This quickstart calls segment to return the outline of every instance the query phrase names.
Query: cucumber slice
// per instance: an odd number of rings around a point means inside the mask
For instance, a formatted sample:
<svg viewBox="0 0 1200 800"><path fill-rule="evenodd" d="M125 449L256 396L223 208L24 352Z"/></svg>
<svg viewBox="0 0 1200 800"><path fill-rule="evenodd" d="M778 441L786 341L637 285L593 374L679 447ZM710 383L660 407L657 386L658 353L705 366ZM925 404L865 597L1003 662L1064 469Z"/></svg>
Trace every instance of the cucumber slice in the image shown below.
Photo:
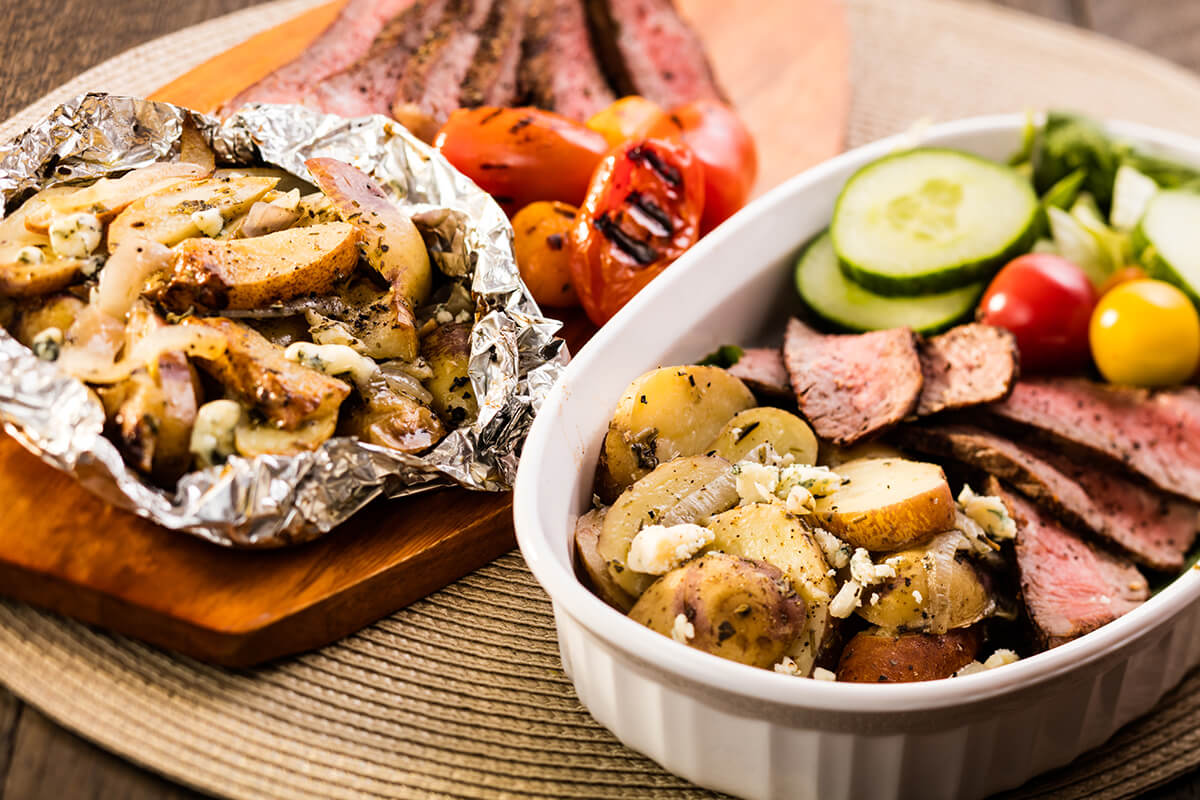
<svg viewBox="0 0 1200 800"><path fill-rule="evenodd" d="M872 293L846 278L839 267L830 234L826 230L807 246L798 259L794 276L797 290L805 304L819 317L840 328L855 331L879 330L907 326L920 333L934 332L949 327L972 312L986 285L982 282L948 292L918 297L885 297Z"/></svg>
<svg viewBox="0 0 1200 800"><path fill-rule="evenodd" d="M1006 261L1027 250L1035 238L1040 203L1028 180L1009 167L967 153L945 149L918 149L887 156L862 168L848 180L836 203L831 230L834 246L844 272L863 287L880 294L911 296L960 288L987 278Z"/></svg>
<svg viewBox="0 0 1200 800"><path fill-rule="evenodd" d="M1173 283L1187 293L1194 303L1200 304L1200 193L1184 190L1161 190L1150 200L1139 224L1133 233L1133 243L1140 260L1151 276Z"/></svg>

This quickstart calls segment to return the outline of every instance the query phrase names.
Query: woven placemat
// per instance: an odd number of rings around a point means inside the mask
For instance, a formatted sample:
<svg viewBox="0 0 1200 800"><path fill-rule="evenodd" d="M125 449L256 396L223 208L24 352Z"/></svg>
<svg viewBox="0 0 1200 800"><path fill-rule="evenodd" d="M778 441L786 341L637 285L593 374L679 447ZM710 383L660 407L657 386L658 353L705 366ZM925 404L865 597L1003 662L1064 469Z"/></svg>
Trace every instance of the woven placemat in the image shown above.
<svg viewBox="0 0 1200 800"><path fill-rule="evenodd" d="M0 683L77 733L137 763L203 791L231 797L500 797L689 798L712 797L622 746L582 709L560 667L550 604L517 555L512 553L419 603L333 646L262 669L237 671L206 666L18 604L0 602ZM917 121L1052 106L1141 121L1185 132L1200 131L1200 83L1190 73L1100 37L994 8L936 0L850 0L848 10L854 38L852 146L905 128ZM1149 716L1130 725L1103 747L1013 793L1025 797L1129 797L1200 765L1200 675L1192 675ZM12 136L58 101L90 88L144 95L207 58L315 4L314 0L286 0L237 13L138 47L88 72L0 127L0 137Z"/></svg>

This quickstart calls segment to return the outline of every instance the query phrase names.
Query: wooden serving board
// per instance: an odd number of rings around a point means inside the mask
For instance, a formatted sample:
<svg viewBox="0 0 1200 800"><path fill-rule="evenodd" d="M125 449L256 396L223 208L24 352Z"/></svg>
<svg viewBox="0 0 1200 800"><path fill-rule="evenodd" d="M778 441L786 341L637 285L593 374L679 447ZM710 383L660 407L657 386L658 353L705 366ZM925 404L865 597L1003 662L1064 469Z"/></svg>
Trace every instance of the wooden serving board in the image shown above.
<svg viewBox="0 0 1200 800"><path fill-rule="evenodd" d="M230 666L248 666L323 645L350 633L438 589L514 547L510 496L448 489L371 505L337 530L312 543L275 551L229 550L161 528L100 500L5 436L0 440L0 593L200 659ZM760 150L759 192L842 149L849 106L847 30L839 0L773 0L756 4L752 14L725 0L680 0L680 5L701 31L722 81L755 134ZM207 112L300 53L336 16L342 1L315 8L216 57L159 90L153 97ZM565 336L574 351L593 331L580 313L567 313Z"/></svg>

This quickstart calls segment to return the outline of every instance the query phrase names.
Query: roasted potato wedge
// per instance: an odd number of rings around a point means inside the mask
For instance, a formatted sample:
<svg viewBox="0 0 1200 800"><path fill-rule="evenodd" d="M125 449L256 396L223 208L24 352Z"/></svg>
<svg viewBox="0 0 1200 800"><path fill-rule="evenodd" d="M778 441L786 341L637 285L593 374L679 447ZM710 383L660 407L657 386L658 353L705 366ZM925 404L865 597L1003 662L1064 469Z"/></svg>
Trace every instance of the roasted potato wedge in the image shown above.
<svg viewBox="0 0 1200 800"><path fill-rule="evenodd" d="M815 516L821 526L857 547L863 547L872 552L889 551L912 546L954 527L956 508L953 495L942 469L938 465L893 458L865 459L843 463L835 470L843 479L843 485L830 494L815 500Z"/></svg>
<svg viewBox="0 0 1200 800"><path fill-rule="evenodd" d="M633 381L620 398L603 445L596 481L596 492L609 503L626 488L659 465L679 456L705 452L727 422L737 413L755 405L754 397L744 384L723 369L707 366L675 366L652 370Z"/></svg>
<svg viewBox="0 0 1200 800"><path fill-rule="evenodd" d="M350 391L350 385L286 358L282 348L272 343L254 329L229 319L216 317L189 317L180 324L201 326L224 335L227 343L226 352L216 359L197 359L199 366L208 373L244 404L260 411L272 426L288 431L295 431L312 420L333 416Z"/></svg>
<svg viewBox="0 0 1200 800"><path fill-rule="evenodd" d="M352 279L336 287L335 294L322 298L315 298L306 312L313 340L321 344L345 344L361 354L377 359L398 358L409 362L414 358L414 333L408 320L407 308L395 288L379 289L368 279Z"/></svg>
<svg viewBox="0 0 1200 800"><path fill-rule="evenodd" d="M833 641L832 634L834 622L828 611L829 603L837 589L822 551L803 522L775 503L757 503L730 509L711 518L707 526L715 538L707 549L770 563L780 568L791 581L806 605L806 635L801 647L790 653L797 662L803 674L808 674L816 660L825 652Z"/></svg>
<svg viewBox="0 0 1200 800"><path fill-rule="evenodd" d="M184 181L138 199L125 208L108 226L108 252L113 253L127 237L138 236L170 246L203 233L197 219L208 211L219 214L222 225L247 212L251 206L278 183L277 177L231 177L227 175L195 181Z"/></svg>
<svg viewBox="0 0 1200 800"><path fill-rule="evenodd" d="M118 178L101 178L89 186L54 196L41 208L29 214L25 220L26 229L46 235L53 217L83 212L93 214L103 223L109 223L122 211L138 199L189 181L199 180L213 171L192 163L163 162L133 170Z"/></svg>
<svg viewBox="0 0 1200 800"><path fill-rule="evenodd" d="M733 463L741 460L755 448L769 443L780 456L792 455L795 464L811 465L816 462L818 447L817 438L806 422L795 415L775 407L758 407L741 411L728 421L706 451L711 451Z"/></svg>
<svg viewBox="0 0 1200 800"><path fill-rule="evenodd" d="M468 366L470 355L470 323L440 325L422 339L422 354L434 375L423 383L433 396L432 406L449 427L456 428L475 419L478 413L478 402L468 375Z"/></svg>
<svg viewBox="0 0 1200 800"><path fill-rule="evenodd" d="M80 259L55 257L51 252L38 248L44 260L23 260L20 249L6 251L0 248L0 297L11 297L20 298L35 297L59 291L77 281L82 275L86 262Z"/></svg>
<svg viewBox="0 0 1200 800"><path fill-rule="evenodd" d="M708 553L664 575L647 588L628 614L632 619L656 631L702 651L737 662L769 669L790 650L805 628L805 604L783 573L771 564L721 553Z"/></svg>
<svg viewBox="0 0 1200 800"><path fill-rule="evenodd" d="M434 411L416 399L391 387L382 379L376 379L366 386L358 387L364 401L352 407L343 426L345 434L356 436L363 441L407 453L421 453L435 445L445 434L445 430Z"/></svg>
<svg viewBox="0 0 1200 800"><path fill-rule="evenodd" d="M606 562L598 551L598 541L606 511L602 509L593 509L580 517L576 524L575 533L575 553L579 565L591 586L600 598L623 613L628 613L635 603L635 599L615 582L609 573Z"/></svg>
<svg viewBox="0 0 1200 800"><path fill-rule="evenodd" d="M303 296L324 294L353 271L357 262L359 234L354 227L345 223L330 223L325 225L285 230L255 238L220 241L204 238L188 239L179 244L173 272L158 292L157 299L165 308L180 313L192 308L210 310L259 308Z"/></svg>
<svg viewBox="0 0 1200 800"><path fill-rule="evenodd" d="M856 612L872 624L891 631L941 633L971 625L991 615L998 607L987 576L965 553L957 549L963 538L956 530L940 535L924 545L893 554L884 561L896 569L897 575L865 590L862 604Z"/></svg>
<svg viewBox="0 0 1200 800"><path fill-rule="evenodd" d="M599 537L597 548L615 582L631 596L636 597L654 580L654 576L634 571L626 563L631 542L641 528L651 524L670 525L701 520L732 507L738 499L730 466L724 459L708 456L692 456L673 460L658 467L623 492L607 513Z"/></svg>
<svg viewBox="0 0 1200 800"><path fill-rule="evenodd" d="M314 192L314 186L310 183L281 168L266 166L239 166L222 168L213 171L213 179L250 177L255 178L273 179L277 181L273 191L285 193L297 188L302 196L309 194L320 195ZM338 221L336 217L324 221Z"/></svg>
<svg viewBox="0 0 1200 800"><path fill-rule="evenodd" d="M307 420L292 430L283 430L270 425L253 423L244 413L235 431L235 446L238 454L245 457L253 457L261 455L293 455L314 450L334 435L338 422L337 412Z"/></svg>
<svg viewBox="0 0 1200 800"><path fill-rule="evenodd" d="M896 634L876 627L859 633L846 644L838 664L837 677L839 681L872 683L887 682L912 682L933 680L951 677L960 669L975 660L982 644L983 636L978 626L950 630L943 634L907 633Z"/></svg>
<svg viewBox="0 0 1200 800"><path fill-rule="evenodd" d="M56 328L65 335L87 304L70 294L56 294L29 301L19 311L11 331L14 337L26 346L32 348L34 338L41 332L50 328Z"/></svg>

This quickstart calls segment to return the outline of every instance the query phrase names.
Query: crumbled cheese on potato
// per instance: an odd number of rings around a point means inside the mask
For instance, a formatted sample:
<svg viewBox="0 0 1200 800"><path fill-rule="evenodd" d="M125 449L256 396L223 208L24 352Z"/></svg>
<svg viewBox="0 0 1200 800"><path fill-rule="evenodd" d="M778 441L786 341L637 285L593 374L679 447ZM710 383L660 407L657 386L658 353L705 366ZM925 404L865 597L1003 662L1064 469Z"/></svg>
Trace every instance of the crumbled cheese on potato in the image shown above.
<svg viewBox="0 0 1200 800"><path fill-rule="evenodd" d="M754 503L772 502L775 498L775 492L779 479L779 470L775 467L750 461L740 461L735 465L734 470L736 491L741 499L741 505Z"/></svg>
<svg viewBox="0 0 1200 800"><path fill-rule="evenodd" d="M638 572L655 575L662 575L688 561L702 549L713 541L714 535L711 530L692 523L683 523L669 526L649 525L641 529L632 540L626 561L628 567Z"/></svg>
<svg viewBox="0 0 1200 800"><path fill-rule="evenodd" d="M675 617L671 633L672 638L676 641L685 644L695 637L695 633L694 625L688 621L686 616L681 613Z"/></svg>
<svg viewBox="0 0 1200 800"><path fill-rule="evenodd" d="M34 246L25 246L18 250L16 256L17 261L24 264L40 264L45 262L45 255L41 248Z"/></svg>
<svg viewBox="0 0 1200 800"><path fill-rule="evenodd" d="M97 216L85 212L81 212L53 218L49 226L49 232L52 250L60 257L84 259L99 246L102 236L102 225Z"/></svg>
<svg viewBox="0 0 1200 800"><path fill-rule="evenodd" d="M843 478L825 466L797 465L790 465L780 470L779 481L779 493L784 496L793 486L800 486L806 489L815 497L823 497L832 493L844 483Z"/></svg>
<svg viewBox="0 0 1200 800"><path fill-rule="evenodd" d="M1000 497L985 495L978 495L965 483L956 501L964 514L982 528L992 538L1003 540L1016 538L1016 524Z"/></svg>
<svg viewBox="0 0 1200 800"><path fill-rule="evenodd" d="M923 597L922 593L918 590L912 590L912 596L917 605L923 605Z"/></svg>
<svg viewBox="0 0 1200 800"><path fill-rule="evenodd" d="M208 237L213 237L218 235L224 227L225 222L219 209L215 208L211 208L193 212L190 216L192 221L197 227L201 233Z"/></svg>
<svg viewBox="0 0 1200 800"><path fill-rule="evenodd" d="M774 665L774 672L794 676L800 676L800 668L794 659L785 655L780 661Z"/></svg>
<svg viewBox="0 0 1200 800"><path fill-rule="evenodd" d="M285 357L290 360L332 376L347 374L360 386L367 385L379 371L379 367L374 360L360 354L348 346L340 344L331 344L319 345L306 342L294 342L285 349Z"/></svg>
<svg viewBox="0 0 1200 800"><path fill-rule="evenodd" d="M823 553L828 564L835 569L842 569L849 565L853 550L849 545L828 531L822 528L814 528L813 533L815 538Z"/></svg>
<svg viewBox="0 0 1200 800"><path fill-rule="evenodd" d="M864 588L854 580L847 580L830 603L828 612L833 616L840 619L848 618L861 604L861 594Z"/></svg>
<svg viewBox="0 0 1200 800"><path fill-rule="evenodd" d="M1019 660L1019 656L1013 651L1009 649L998 649L982 663L976 660L963 667L955 673L956 678L968 675L975 674L999 667L1014 663Z"/></svg>
<svg viewBox="0 0 1200 800"><path fill-rule="evenodd" d="M791 488L787 495L785 503L786 510L790 513L796 515L804 515L812 513L815 509L815 499L813 495L809 490L802 486L796 485Z"/></svg>
<svg viewBox="0 0 1200 800"><path fill-rule="evenodd" d="M823 681L832 682L837 680L836 675L833 671L820 667L818 667L813 671L812 678L816 680Z"/></svg>
<svg viewBox="0 0 1200 800"><path fill-rule="evenodd" d="M859 547L855 549L854 553L850 560L850 571L852 579L865 587L873 585L889 578L896 577L897 573L895 567L888 563L874 564L871 560L869 552L864 548Z"/></svg>
<svg viewBox="0 0 1200 800"><path fill-rule="evenodd" d="M235 432L243 411L236 401L222 399L206 403L198 409L190 440L189 449L195 456L202 468L223 462L225 458L235 452Z"/></svg>
<svg viewBox="0 0 1200 800"><path fill-rule="evenodd" d="M438 324L451 324L454 320L454 315L446 309L442 308L437 311L434 318Z"/></svg>

